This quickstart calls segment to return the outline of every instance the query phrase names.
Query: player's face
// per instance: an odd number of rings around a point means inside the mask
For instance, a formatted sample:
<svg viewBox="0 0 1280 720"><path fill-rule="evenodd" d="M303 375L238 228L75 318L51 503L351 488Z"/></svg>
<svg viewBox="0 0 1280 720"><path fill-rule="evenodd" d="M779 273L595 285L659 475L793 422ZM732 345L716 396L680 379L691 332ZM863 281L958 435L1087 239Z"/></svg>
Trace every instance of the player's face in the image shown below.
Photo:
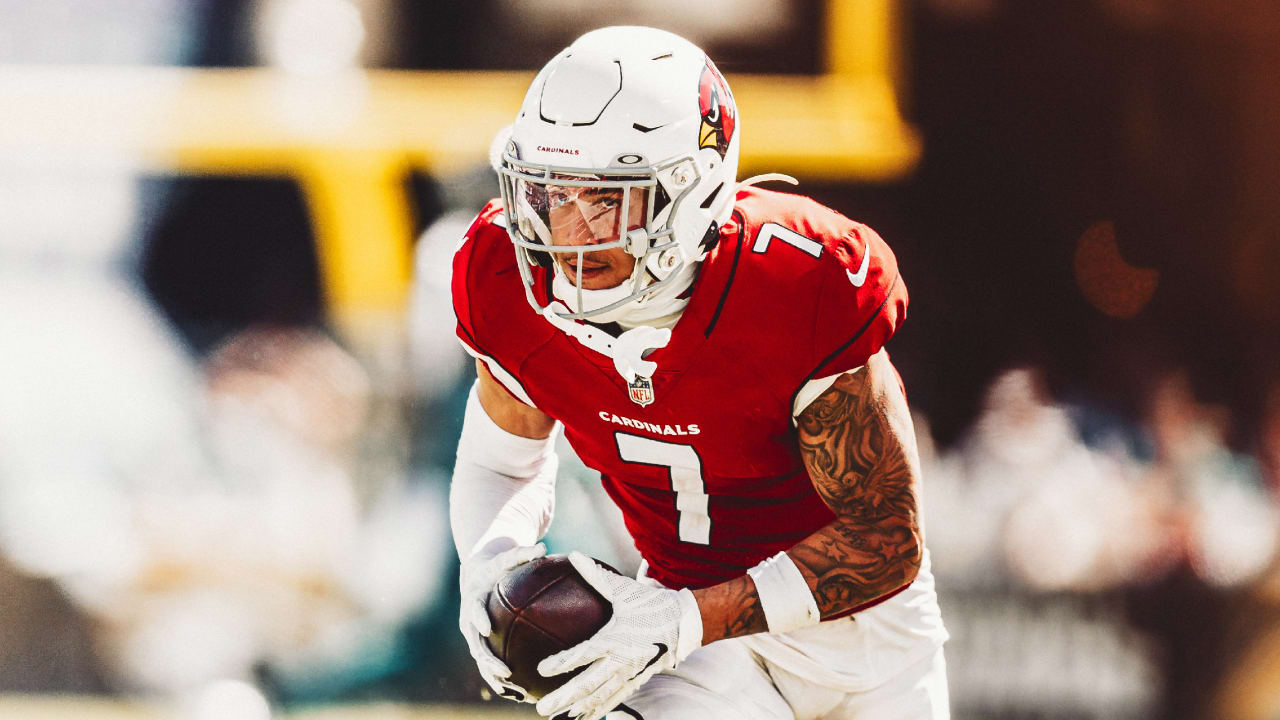
<svg viewBox="0 0 1280 720"><path fill-rule="evenodd" d="M623 204L623 190L618 188L604 188L548 186L549 225L553 245L594 245L618 240L621 236ZM583 253L580 267L577 253L553 253L554 258L568 278L585 289L595 290L615 287L630 278L636 259L620 247ZM644 190L631 188L627 204L626 230L642 228L646 207Z"/></svg>

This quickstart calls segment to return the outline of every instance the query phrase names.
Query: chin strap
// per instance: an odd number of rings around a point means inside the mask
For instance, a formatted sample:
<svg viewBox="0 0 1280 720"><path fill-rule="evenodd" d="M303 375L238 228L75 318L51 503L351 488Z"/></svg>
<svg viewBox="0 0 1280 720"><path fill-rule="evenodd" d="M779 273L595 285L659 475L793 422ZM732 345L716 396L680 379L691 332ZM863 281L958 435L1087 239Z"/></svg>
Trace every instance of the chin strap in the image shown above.
<svg viewBox="0 0 1280 720"><path fill-rule="evenodd" d="M657 363L643 359L644 353L651 349L665 347L670 341L672 331L668 328L659 329L649 326L638 326L624 332L616 338L602 329L585 323L577 323L561 317L559 313L569 313L568 308L557 300L542 310L543 317L554 326L590 349L612 359L616 370L629 384L638 376L652 377L657 368Z"/></svg>

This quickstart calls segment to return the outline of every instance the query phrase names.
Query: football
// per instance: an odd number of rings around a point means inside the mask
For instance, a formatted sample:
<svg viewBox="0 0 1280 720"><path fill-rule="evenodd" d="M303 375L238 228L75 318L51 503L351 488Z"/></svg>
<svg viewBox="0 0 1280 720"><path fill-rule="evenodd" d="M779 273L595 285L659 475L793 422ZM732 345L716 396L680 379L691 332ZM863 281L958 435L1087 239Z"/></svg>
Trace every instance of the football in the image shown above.
<svg viewBox="0 0 1280 720"><path fill-rule="evenodd" d="M492 622L492 630L487 642L490 648L512 671L511 681L528 692L535 699L550 693L586 667L551 677L544 677L537 672L537 664L547 657L586 640L607 623L613 613L610 603L584 580L572 566L566 555L552 555L536 559L511 571L498 581L487 599L487 611ZM597 560L600 565L613 572L617 570Z"/></svg>

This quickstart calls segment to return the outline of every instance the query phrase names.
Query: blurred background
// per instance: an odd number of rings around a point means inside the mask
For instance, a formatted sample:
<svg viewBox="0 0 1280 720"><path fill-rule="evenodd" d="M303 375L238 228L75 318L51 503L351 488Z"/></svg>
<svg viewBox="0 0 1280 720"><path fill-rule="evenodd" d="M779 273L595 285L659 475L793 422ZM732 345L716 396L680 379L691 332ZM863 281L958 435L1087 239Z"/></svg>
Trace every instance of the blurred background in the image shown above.
<svg viewBox="0 0 1280 720"><path fill-rule="evenodd" d="M799 177L800 190L878 229L894 248L912 293L911 318L891 344L923 439L925 521L946 620L955 718L1280 718L1280 201L1280 16L1271 0L579 0L432 2L401 0L0 0L0 716L7 718L530 718L530 709L489 699L456 630L456 567L444 499L471 366L454 339L448 292L449 258L471 217L497 189L485 156L494 131L510 121L536 68L583 31L607 24L647 23L680 33L706 48L734 87L744 127L742 176L775 170ZM551 550L581 549L628 570L638 561L590 471L564 463Z"/></svg>

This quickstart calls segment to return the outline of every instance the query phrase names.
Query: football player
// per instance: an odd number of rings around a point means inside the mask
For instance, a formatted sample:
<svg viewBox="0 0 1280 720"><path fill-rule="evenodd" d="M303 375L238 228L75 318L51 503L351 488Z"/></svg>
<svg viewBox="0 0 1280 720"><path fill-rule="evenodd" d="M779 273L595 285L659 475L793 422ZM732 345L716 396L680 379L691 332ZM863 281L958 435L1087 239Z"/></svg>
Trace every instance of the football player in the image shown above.
<svg viewBox="0 0 1280 720"><path fill-rule="evenodd" d="M501 696L526 698L482 640L490 630L484 599L498 577L545 552L539 542L552 518L556 462L552 444L560 429L585 463L598 471L644 561L636 580L602 570L579 553L570 554L576 569L613 604L611 621L589 640L543 661L537 671L549 676L583 665L587 669L536 703L538 713L550 717L632 719L943 718L948 716L942 625L920 523L918 458L904 391L883 346L904 320L908 297L891 250L873 230L802 196L764 190L736 179L741 127L732 93L711 59L685 39L653 28L613 27L587 33L550 61L533 80L515 122L494 145L502 197L481 211L454 257L453 293L458 336L477 361L478 379L468 403L451 492L451 521L462 565L460 627L484 678Z"/></svg>

